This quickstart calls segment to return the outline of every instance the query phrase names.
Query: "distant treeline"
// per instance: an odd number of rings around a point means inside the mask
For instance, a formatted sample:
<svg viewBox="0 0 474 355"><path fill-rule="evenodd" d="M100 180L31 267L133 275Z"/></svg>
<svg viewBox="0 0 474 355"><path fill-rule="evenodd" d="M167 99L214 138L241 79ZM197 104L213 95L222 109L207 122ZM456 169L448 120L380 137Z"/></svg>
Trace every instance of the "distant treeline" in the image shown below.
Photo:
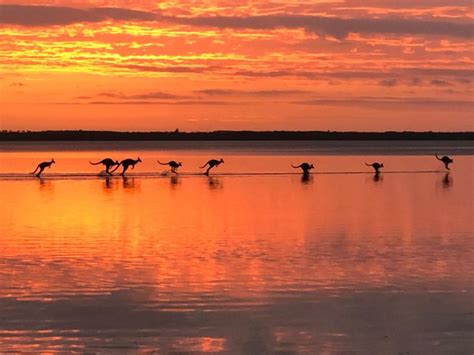
<svg viewBox="0 0 474 355"><path fill-rule="evenodd" d="M215 140L228 141L246 141L259 140L263 141L280 140L391 140L474 140L474 132L396 132L392 131L384 132L344 132L322 131L224 131L202 132L179 132L178 130L170 132L130 132L74 130L66 131L49 131L0 131L0 141L211 141Z"/></svg>

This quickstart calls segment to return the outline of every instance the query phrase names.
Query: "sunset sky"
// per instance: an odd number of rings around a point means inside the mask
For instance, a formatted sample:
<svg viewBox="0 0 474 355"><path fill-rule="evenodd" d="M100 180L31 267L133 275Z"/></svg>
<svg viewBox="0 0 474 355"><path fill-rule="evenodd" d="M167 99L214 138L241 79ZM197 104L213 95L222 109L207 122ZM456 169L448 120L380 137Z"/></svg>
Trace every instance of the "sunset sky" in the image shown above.
<svg viewBox="0 0 474 355"><path fill-rule="evenodd" d="M234 0L42 0L0 0L0 121L2 129L31 129L184 130L250 129L255 130L443 130L448 131L473 130L473 91L474 69L472 0L338 0L331 1L303 0L246 1Z"/></svg>

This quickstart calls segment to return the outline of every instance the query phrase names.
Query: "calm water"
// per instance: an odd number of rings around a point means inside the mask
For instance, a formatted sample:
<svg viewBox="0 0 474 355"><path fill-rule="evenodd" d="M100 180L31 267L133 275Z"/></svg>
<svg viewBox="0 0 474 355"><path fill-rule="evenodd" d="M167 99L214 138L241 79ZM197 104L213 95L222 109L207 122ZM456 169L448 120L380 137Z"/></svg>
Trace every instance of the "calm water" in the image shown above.
<svg viewBox="0 0 474 355"><path fill-rule="evenodd" d="M137 352L149 350L163 352L285 353L470 354L474 351L473 337L474 255L473 200L474 148L468 143L443 143L441 154L456 154L450 175L432 155L441 146L436 142L392 144L366 144L243 143L223 145L219 143L191 143L187 146L128 142L123 146L116 143L44 144L0 144L0 352L21 351ZM118 159L140 155L143 161L125 178L95 176L102 168L87 163L108 156ZM316 164L316 173L306 181L288 165L306 160ZM225 160L212 177L199 176L199 166L214 156ZM155 160L182 160L182 176L170 176ZM28 176L38 162L54 157L57 163L39 179ZM384 161L386 171L377 180L363 162Z"/></svg>

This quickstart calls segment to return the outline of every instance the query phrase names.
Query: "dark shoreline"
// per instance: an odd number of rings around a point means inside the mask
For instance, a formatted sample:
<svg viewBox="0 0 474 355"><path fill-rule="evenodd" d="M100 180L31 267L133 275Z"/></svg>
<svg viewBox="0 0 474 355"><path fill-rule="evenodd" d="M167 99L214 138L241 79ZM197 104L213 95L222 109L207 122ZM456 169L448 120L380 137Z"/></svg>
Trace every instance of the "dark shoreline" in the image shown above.
<svg viewBox="0 0 474 355"><path fill-rule="evenodd" d="M465 141L474 140L474 132L396 132L392 131L386 132L344 132L322 131L224 131L202 132L129 132L107 131L87 131L83 130L57 131L47 130L49 131L0 131L0 141L309 141L381 141L385 140L392 141L419 141L428 140Z"/></svg>

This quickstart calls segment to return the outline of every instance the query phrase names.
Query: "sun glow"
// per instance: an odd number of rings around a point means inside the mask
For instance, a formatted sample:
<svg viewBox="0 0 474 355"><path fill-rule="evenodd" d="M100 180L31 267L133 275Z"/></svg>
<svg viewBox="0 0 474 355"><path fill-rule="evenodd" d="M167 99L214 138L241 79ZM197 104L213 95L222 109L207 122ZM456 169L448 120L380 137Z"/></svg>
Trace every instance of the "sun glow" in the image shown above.
<svg viewBox="0 0 474 355"><path fill-rule="evenodd" d="M467 130L471 128L473 61L473 40L465 35L462 28L472 19L472 12L467 7L430 5L401 8L390 3L375 1L373 6L360 7L349 2L307 2L303 1L236 5L230 2L163 1L117 1L42 1L40 11L28 1L19 1L0 10L0 87L2 99L1 125L5 129L50 129L72 128L160 130L176 125L186 130L229 129L452 130ZM130 117L112 106L127 104L134 112L134 122L127 125L117 123ZM73 105L75 113L65 120L63 105ZM418 110L423 110L427 118L419 119ZM469 110L457 110L459 101ZM158 91L162 93L160 101L153 94ZM441 99L436 109L430 104ZM117 93L112 101L106 94ZM328 111L324 103L333 102ZM381 105L385 98L395 99ZM299 92L297 100L290 92ZM107 111L97 104L108 105ZM24 15L15 18L14 11ZM243 95L230 94L231 89ZM167 95L174 100L161 100ZM203 124L204 116L211 121ZM133 101L129 97L143 97Z"/></svg>

